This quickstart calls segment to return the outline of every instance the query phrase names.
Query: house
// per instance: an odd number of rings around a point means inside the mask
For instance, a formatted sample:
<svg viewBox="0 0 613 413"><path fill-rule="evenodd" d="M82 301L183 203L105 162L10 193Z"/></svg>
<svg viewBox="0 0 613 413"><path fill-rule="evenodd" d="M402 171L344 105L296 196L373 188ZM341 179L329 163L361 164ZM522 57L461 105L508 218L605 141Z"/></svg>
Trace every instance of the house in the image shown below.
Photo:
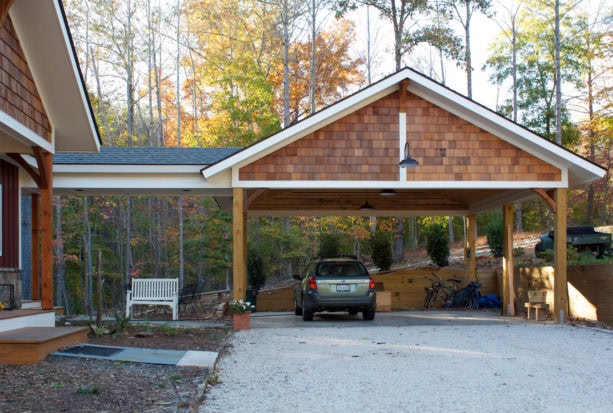
<svg viewBox="0 0 613 413"><path fill-rule="evenodd" d="M34 288L33 299L41 299L42 309L52 309L52 214L53 156L61 151L98 152L101 142L78 63L61 1L57 0L2 0L0 4L0 188L1 195L0 284L0 299L8 306L19 309L21 305L20 197L25 194L26 183L35 182L32 192L32 214L35 219L32 240L32 265L36 274L40 273L41 277L32 277Z"/></svg>

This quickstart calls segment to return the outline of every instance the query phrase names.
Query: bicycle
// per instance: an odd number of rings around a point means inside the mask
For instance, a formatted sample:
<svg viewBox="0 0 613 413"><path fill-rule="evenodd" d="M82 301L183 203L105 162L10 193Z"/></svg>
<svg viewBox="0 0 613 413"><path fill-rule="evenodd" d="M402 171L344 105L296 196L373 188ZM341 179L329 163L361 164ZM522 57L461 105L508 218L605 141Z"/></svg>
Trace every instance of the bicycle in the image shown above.
<svg viewBox="0 0 613 413"><path fill-rule="evenodd" d="M453 278L443 280L434 273L432 273L432 277L426 275L425 278L431 281L431 286L425 288L426 294L423 306L424 310L430 310L440 296L441 301L442 300L444 308L448 308L448 305L453 302L453 298L457 292L457 285L461 280Z"/></svg>

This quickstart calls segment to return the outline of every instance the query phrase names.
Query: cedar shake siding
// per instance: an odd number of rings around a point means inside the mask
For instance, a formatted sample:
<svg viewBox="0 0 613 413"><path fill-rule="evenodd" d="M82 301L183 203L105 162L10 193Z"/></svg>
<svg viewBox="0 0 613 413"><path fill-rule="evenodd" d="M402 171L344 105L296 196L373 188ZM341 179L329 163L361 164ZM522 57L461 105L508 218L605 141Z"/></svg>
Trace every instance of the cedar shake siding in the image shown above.
<svg viewBox="0 0 613 413"><path fill-rule="evenodd" d="M19 204L18 199L19 195L18 180L18 168L4 161L0 160L0 174L1 196L2 204L1 208L2 230L2 254L0 257L0 268L7 268L14 269L19 268L19 215L18 210Z"/></svg>
<svg viewBox="0 0 613 413"><path fill-rule="evenodd" d="M0 31L0 109L45 139L51 142L51 126L29 68L13 27L10 18L6 17Z"/></svg>
<svg viewBox="0 0 613 413"><path fill-rule="evenodd" d="M398 165L400 153L398 132L399 114L399 93L395 92L240 169L240 180L302 181L306 180L379 181L397 181L401 170ZM409 92L405 104L408 142L411 156L419 161L419 167L402 170L407 176L407 181L557 181L561 179L561 170Z"/></svg>

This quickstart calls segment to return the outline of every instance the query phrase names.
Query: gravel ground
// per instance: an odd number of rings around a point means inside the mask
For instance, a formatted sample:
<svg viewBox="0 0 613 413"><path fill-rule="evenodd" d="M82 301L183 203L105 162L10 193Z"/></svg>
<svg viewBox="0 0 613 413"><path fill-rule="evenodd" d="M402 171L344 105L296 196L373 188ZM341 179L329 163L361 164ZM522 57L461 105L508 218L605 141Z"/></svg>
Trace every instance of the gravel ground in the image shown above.
<svg viewBox="0 0 613 413"><path fill-rule="evenodd" d="M393 412L437 412L442 411L465 412L486 411L521 412L613 412L613 332L609 330L510 320L499 325L451 325L363 326L329 323L323 328L256 328L236 333L232 339L232 348L219 359L216 373L219 383L208 387L206 400L198 412L347 412L352 411Z"/></svg>

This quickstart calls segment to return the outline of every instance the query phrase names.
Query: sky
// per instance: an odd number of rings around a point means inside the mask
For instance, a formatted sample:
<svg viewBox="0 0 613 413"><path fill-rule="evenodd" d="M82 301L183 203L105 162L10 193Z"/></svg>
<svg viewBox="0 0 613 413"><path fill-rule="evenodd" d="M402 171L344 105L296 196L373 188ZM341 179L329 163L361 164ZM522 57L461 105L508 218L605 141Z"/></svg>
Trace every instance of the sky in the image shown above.
<svg viewBox="0 0 613 413"><path fill-rule="evenodd" d="M477 12L471 20L471 48L473 63L473 99L491 109L495 111L497 102L497 90L495 85L490 83L488 79L488 73L484 72L482 68L488 56L488 46L500 29L494 21ZM377 42L378 48L377 52L378 62L376 73L373 77L373 82L395 71L395 64L393 52L393 39L390 21L380 19L374 10L371 13L371 25L378 24ZM455 91L464 95L467 93L465 69L458 68L454 62L447 61L445 65L445 85ZM358 35L356 50L365 49L366 39L366 11L362 9L349 16L355 23ZM428 75L422 67L430 52L430 48L421 47L405 60L405 65ZM435 61L437 76L440 71L438 61ZM457 33L463 33L463 29L458 24Z"/></svg>

